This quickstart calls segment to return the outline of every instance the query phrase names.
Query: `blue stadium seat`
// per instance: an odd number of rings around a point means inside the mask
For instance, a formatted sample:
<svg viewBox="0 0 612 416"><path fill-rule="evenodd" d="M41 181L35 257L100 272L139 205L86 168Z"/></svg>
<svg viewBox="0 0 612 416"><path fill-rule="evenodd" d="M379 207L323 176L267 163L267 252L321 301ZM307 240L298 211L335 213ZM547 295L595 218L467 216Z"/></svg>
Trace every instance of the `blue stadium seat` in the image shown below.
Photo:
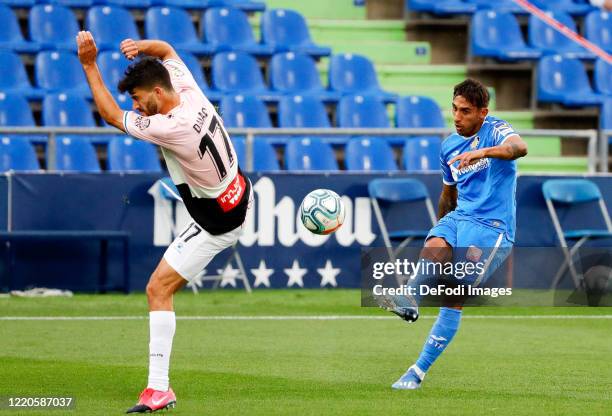
<svg viewBox="0 0 612 416"><path fill-rule="evenodd" d="M8 50L0 50L0 68L2 68L2 76L0 76L0 91L17 93L22 95L31 100L39 100L43 98L45 94L45 91L38 88L32 87L29 80L23 63L17 54Z"/></svg>
<svg viewBox="0 0 612 416"><path fill-rule="evenodd" d="M3 4L4 4L10 7L23 8L29 8L35 5L37 1L35 0L3 0Z"/></svg>
<svg viewBox="0 0 612 416"><path fill-rule="evenodd" d="M184 51L179 52L180 57L183 62L187 67L191 73L199 87L204 93L210 102L217 103L221 100L222 96L219 92L213 91L208 84L204 75L202 65L196 57L192 54Z"/></svg>
<svg viewBox="0 0 612 416"><path fill-rule="evenodd" d="M0 126L34 126L36 125L29 105L25 98L21 95L14 93L6 93L0 92Z"/></svg>
<svg viewBox="0 0 612 416"><path fill-rule="evenodd" d="M155 4L155 0L105 0L108 5L114 5L130 9L147 9Z"/></svg>
<svg viewBox="0 0 612 416"><path fill-rule="evenodd" d="M440 165L441 138L436 137L414 137L406 140L403 151L403 169L409 171L440 170Z"/></svg>
<svg viewBox="0 0 612 416"><path fill-rule="evenodd" d="M512 0L498 0L494 1L488 0L463 0L467 3L475 4L479 10L484 9L493 9L497 11L501 11L508 12L515 14L528 14L528 12L519 5Z"/></svg>
<svg viewBox="0 0 612 416"><path fill-rule="evenodd" d="M349 141L346 147L345 158L346 169L350 171L397 171L398 168L394 158L393 150L385 140L374 138L354 138Z"/></svg>
<svg viewBox="0 0 612 416"><path fill-rule="evenodd" d="M37 85L48 93L65 92L71 94L77 94L86 97L91 97L91 93L81 66L79 61L76 55L67 51L43 51L38 54L35 61L35 69Z"/></svg>
<svg viewBox="0 0 612 416"><path fill-rule="evenodd" d="M285 52L274 55L271 60L269 66L270 81L271 89L290 95L314 95L326 102L336 102L341 98L342 94L336 91L325 90L321 84L320 76L313 59L308 54L289 52Z"/></svg>
<svg viewBox="0 0 612 416"><path fill-rule="evenodd" d="M398 98L396 109L396 126L399 128L445 128L446 124L441 110L437 103L431 98L423 96L406 96Z"/></svg>
<svg viewBox="0 0 612 416"><path fill-rule="evenodd" d="M242 10L250 13L257 12L262 12L266 9L266 5L264 1L241 0L224 0L226 6L231 6ZM215 0L203 0L206 1L217 1Z"/></svg>
<svg viewBox="0 0 612 416"><path fill-rule="evenodd" d="M30 38L39 43L44 49L64 49L76 52L77 48L76 46L75 35L80 29L75 16L71 10L58 4L42 4L34 6L30 11L29 16L29 26Z"/></svg>
<svg viewBox="0 0 612 416"><path fill-rule="evenodd" d="M89 104L83 97L76 95L70 95L62 93L60 94L49 94L44 98L42 108L42 121L44 126L73 127L97 127Z"/></svg>
<svg viewBox="0 0 612 416"><path fill-rule="evenodd" d="M529 19L529 44L533 47L542 51L547 54L562 54L568 57L583 59L595 59L595 55L570 39L532 14ZM552 17L573 31L577 32L576 24L569 14L562 12L546 12Z"/></svg>
<svg viewBox="0 0 612 416"><path fill-rule="evenodd" d="M5 172L9 170L22 171L30 171L39 170L40 166L36 154L35 150L30 141L22 137L2 136L0 139L0 172Z"/></svg>
<svg viewBox="0 0 612 416"><path fill-rule="evenodd" d="M53 0L52 2L66 7L77 8L88 8L93 6L95 2L95 0ZM38 1L41 3L44 1Z"/></svg>
<svg viewBox="0 0 612 416"><path fill-rule="evenodd" d="M73 172L96 173L101 172L95 149L91 142L85 139L80 137L62 136L58 136L56 140L56 168L58 171ZM49 158L49 153L50 149L48 146L47 151L47 158Z"/></svg>
<svg viewBox="0 0 612 416"><path fill-rule="evenodd" d="M222 98L220 106L220 114L224 122L225 127L230 128L272 128L272 123L266 107L262 100L254 96L244 95L238 95L234 96L226 96Z"/></svg>
<svg viewBox="0 0 612 416"><path fill-rule="evenodd" d="M537 90L537 97L540 102L559 103L573 107L598 105L602 103L603 96L594 92L583 64L578 60L574 58L566 58L560 55L553 55L542 58L538 65L537 72L538 81Z"/></svg>
<svg viewBox="0 0 612 416"><path fill-rule="evenodd" d="M331 53L331 48L317 45L312 40L305 19L301 14L293 10L285 9L275 9L264 12L261 17L261 38L264 43L273 47L276 52L284 52L289 51L305 53L317 57L329 56Z"/></svg>
<svg viewBox="0 0 612 416"><path fill-rule="evenodd" d="M477 6L474 4L467 3L460 0L406 0L407 7L409 10L421 12L427 12L439 15L472 14L477 11Z"/></svg>
<svg viewBox="0 0 612 416"><path fill-rule="evenodd" d="M600 128L603 130L612 130L612 98L606 98L603 103L600 114ZM612 143L612 135L608 139L609 143Z"/></svg>
<svg viewBox="0 0 612 416"><path fill-rule="evenodd" d="M147 10L145 17L145 28L146 38L153 39L160 39L169 42L177 50L183 50L198 55L211 55L214 50L211 46L203 43L198 39L191 17L187 11L178 8L162 7L154 7Z"/></svg>
<svg viewBox="0 0 612 416"><path fill-rule="evenodd" d="M224 52L214 55L212 62L212 82L215 89L224 94L234 95L236 94L251 95L255 95L264 100L273 102L278 101L279 94L268 90L264 82L261 71L254 57L243 52Z"/></svg>
<svg viewBox="0 0 612 416"><path fill-rule="evenodd" d="M136 40L140 39L137 28L130 12L121 7L113 6L96 6L89 9L86 16L85 27L92 32L99 50L119 50L119 46L121 41L127 38Z"/></svg>
<svg viewBox="0 0 612 416"><path fill-rule="evenodd" d="M337 110L338 126L348 128L390 128L390 123L384 103L375 97L357 95L355 96L345 97L340 100Z"/></svg>
<svg viewBox="0 0 612 416"><path fill-rule="evenodd" d="M539 50L526 46L520 28L516 19L510 12L499 12L492 10L481 10L474 14L472 21L471 39L470 39L472 54L476 56L490 57L505 61L528 60L538 59L542 54Z"/></svg>
<svg viewBox="0 0 612 416"><path fill-rule="evenodd" d="M320 99L314 96L298 96L284 97L280 100L278 108L278 117L279 127L284 128L332 128L324 105Z"/></svg>
<svg viewBox="0 0 612 416"><path fill-rule="evenodd" d="M203 35L203 40L212 46L216 52L229 51L240 51L263 57L269 57L274 52L274 48L268 45L257 43L245 12L241 10L231 7L226 7L222 8L210 8L203 13L202 20L204 28Z"/></svg>
<svg viewBox="0 0 612 416"><path fill-rule="evenodd" d="M129 171L141 171L160 172L162 171L158 154L155 146L142 140L138 140L128 136L115 136L110 141L108 145L108 171L120 171L124 172Z"/></svg>
<svg viewBox="0 0 612 416"><path fill-rule="evenodd" d="M601 10L597 10L588 14L585 19L585 37L590 41L594 43L609 53L612 53L612 13Z"/></svg>
<svg viewBox="0 0 612 416"><path fill-rule="evenodd" d="M329 85L330 89L340 92L344 95L351 95L355 94L366 95L372 95L386 102L395 102L397 95L382 90L379 84L376 72L373 64L367 57L355 54L339 54L332 56L329 67Z"/></svg>
<svg viewBox="0 0 612 416"><path fill-rule="evenodd" d="M121 109L125 111L129 111L133 110L133 102L130 96L126 93L114 93L113 96L115 100Z"/></svg>
<svg viewBox="0 0 612 416"><path fill-rule="evenodd" d="M572 0L532 0L532 3L540 8L545 10L549 10L557 12L563 12L568 13L575 16L584 16L595 8L589 4L581 4L577 3Z"/></svg>
<svg viewBox="0 0 612 416"><path fill-rule="evenodd" d="M607 62L602 59L597 59L594 70L594 82L596 91L602 94L604 94L612 97L612 64L608 64Z"/></svg>
<svg viewBox="0 0 612 416"><path fill-rule="evenodd" d="M119 81L123 78L125 71L129 65L130 62L119 52L111 51L103 51L98 56L97 60L100 72L106 85L111 92L118 92L117 88Z"/></svg>
<svg viewBox="0 0 612 416"><path fill-rule="evenodd" d="M278 160L275 149L270 143L265 140L259 140L256 138L253 143L253 171L279 171L280 169ZM240 168L246 171L246 145L244 137L232 137L232 142L238 158Z"/></svg>
<svg viewBox="0 0 612 416"><path fill-rule="evenodd" d="M286 146L285 153L285 157L286 169L290 171L334 171L338 170L338 165L333 150L330 145L324 142L319 137L304 137L289 141Z"/></svg>
<svg viewBox="0 0 612 416"><path fill-rule="evenodd" d="M12 10L6 4L0 4L0 25L3 29L0 32L0 48L13 50L20 53L36 53L41 49L41 45L36 42L25 41L16 16Z"/></svg>

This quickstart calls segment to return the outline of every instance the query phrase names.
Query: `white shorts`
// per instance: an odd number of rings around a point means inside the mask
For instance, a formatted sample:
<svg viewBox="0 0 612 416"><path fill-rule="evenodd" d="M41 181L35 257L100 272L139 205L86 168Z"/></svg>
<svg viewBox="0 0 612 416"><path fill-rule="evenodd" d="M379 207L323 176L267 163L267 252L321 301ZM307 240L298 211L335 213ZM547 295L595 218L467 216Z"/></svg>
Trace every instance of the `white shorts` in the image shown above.
<svg viewBox="0 0 612 416"><path fill-rule="evenodd" d="M218 235L212 235L205 230L199 225L192 221L173 241L165 252L163 257L166 261L181 277L190 282L204 269L217 254L236 243L243 231L244 224L226 233ZM252 203L252 193L247 212L247 216L251 209Z"/></svg>

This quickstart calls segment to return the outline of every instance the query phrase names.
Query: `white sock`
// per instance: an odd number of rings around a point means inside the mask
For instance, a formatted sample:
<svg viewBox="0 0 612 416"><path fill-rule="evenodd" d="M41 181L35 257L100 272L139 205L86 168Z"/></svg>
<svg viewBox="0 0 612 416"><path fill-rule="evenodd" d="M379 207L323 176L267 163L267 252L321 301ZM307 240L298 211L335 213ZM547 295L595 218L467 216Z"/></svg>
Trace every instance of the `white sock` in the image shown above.
<svg viewBox="0 0 612 416"><path fill-rule="evenodd" d="M148 388L160 391L168 391L169 387L169 367L172 343L176 325L175 313L172 311L150 311L150 345Z"/></svg>

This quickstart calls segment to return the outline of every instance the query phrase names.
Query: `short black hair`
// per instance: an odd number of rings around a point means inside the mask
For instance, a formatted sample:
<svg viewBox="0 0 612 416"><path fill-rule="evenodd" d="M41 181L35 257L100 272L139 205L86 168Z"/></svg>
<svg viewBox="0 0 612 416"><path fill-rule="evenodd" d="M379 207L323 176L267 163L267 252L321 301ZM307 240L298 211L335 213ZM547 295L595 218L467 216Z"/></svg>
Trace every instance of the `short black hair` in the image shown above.
<svg viewBox="0 0 612 416"><path fill-rule="evenodd" d="M453 98L460 96L464 97L469 103L479 108L488 108L490 97L488 90L481 82L473 79L466 79L466 80L455 86L454 91Z"/></svg>
<svg viewBox="0 0 612 416"><path fill-rule="evenodd" d="M133 92L134 88L142 88L150 90L156 86L161 87L169 91L172 87L170 76L167 70L157 58L147 56L140 59L128 67L125 72L123 77L118 84L118 90L123 93L127 91L131 95Z"/></svg>

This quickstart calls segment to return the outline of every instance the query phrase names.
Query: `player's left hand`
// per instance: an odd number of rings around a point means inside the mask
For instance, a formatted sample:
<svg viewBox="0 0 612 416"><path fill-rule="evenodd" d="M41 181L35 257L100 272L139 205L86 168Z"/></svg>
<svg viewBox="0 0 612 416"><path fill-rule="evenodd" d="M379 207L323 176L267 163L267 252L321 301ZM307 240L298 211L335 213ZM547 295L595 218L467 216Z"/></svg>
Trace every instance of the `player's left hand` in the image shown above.
<svg viewBox="0 0 612 416"><path fill-rule="evenodd" d="M95 63L98 51L94 39L92 35L89 31L80 31L76 37L77 44L78 48L78 56L80 61L82 65L90 65Z"/></svg>
<svg viewBox="0 0 612 416"><path fill-rule="evenodd" d="M466 152L458 155L451 159L448 163L449 166L458 161L460 162L457 168L459 170L465 167L473 164L477 162L482 158L486 157L485 153L483 149L477 149L475 150Z"/></svg>

